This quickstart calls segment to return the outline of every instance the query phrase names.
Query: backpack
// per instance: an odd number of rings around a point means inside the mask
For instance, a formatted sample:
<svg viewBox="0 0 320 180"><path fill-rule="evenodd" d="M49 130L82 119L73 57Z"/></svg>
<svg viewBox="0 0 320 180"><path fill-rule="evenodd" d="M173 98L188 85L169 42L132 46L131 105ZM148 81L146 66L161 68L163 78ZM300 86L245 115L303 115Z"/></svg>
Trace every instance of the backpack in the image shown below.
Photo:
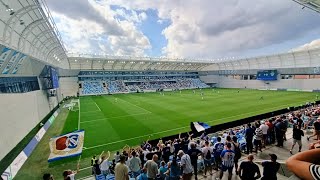
<svg viewBox="0 0 320 180"><path fill-rule="evenodd" d="M209 149L208 149L207 153L205 157L205 159L210 160L211 158L211 153Z"/></svg>
<svg viewBox="0 0 320 180"><path fill-rule="evenodd" d="M240 147L238 146L235 145L237 144L233 143L234 147L235 147L234 152L235 150L235 157L239 159L242 155L241 152Z"/></svg>

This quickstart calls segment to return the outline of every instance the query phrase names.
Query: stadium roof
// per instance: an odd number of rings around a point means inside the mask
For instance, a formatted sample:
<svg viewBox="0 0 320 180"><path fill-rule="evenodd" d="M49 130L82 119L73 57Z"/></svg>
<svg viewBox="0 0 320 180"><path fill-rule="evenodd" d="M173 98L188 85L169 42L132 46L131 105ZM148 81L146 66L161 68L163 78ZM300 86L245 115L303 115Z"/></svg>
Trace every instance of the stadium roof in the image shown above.
<svg viewBox="0 0 320 180"><path fill-rule="evenodd" d="M214 65L216 64L212 61L204 60L178 59L147 57L116 56L96 55L87 55L84 54L67 58L69 59L70 69L99 70L103 69L106 70L131 70L135 71L150 70L161 70L192 71L199 71Z"/></svg>
<svg viewBox="0 0 320 180"><path fill-rule="evenodd" d="M319 13L320 13L320 0L292 0L302 5L304 9L304 7L306 7L315 11Z"/></svg>
<svg viewBox="0 0 320 180"><path fill-rule="evenodd" d="M0 41L2 44L26 54L39 60L61 67L67 67L67 55L59 33L47 7L43 0L0 0Z"/></svg>

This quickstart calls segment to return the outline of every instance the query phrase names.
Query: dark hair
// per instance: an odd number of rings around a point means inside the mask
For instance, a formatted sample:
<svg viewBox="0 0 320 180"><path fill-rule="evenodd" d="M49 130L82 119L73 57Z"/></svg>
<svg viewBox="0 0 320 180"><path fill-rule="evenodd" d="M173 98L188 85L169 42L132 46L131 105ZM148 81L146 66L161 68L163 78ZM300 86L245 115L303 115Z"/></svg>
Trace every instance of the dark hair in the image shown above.
<svg viewBox="0 0 320 180"><path fill-rule="evenodd" d="M51 174L49 173L45 173L43 176L43 180L50 180L51 176Z"/></svg>
<svg viewBox="0 0 320 180"><path fill-rule="evenodd" d="M221 141L221 137L219 137L221 136L217 137L217 141L220 142Z"/></svg>
<svg viewBox="0 0 320 180"><path fill-rule="evenodd" d="M251 123L248 123L247 126L250 127L251 127Z"/></svg>
<svg viewBox="0 0 320 180"><path fill-rule="evenodd" d="M209 145L209 142L207 141L204 142L206 143L204 144Z"/></svg>
<svg viewBox="0 0 320 180"><path fill-rule="evenodd" d="M126 158L124 155L120 155L120 161L123 162L127 159Z"/></svg>
<svg viewBox="0 0 320 180"><path fill-rule="evenodd" d="M177 159L175 155L172 160L171 165L176 166L177 166Z"/></svg>
<svg viewBox="0 0 320 180"><path fill-rule="evenodd" d="M233 136L232 139L234 142L237 142L237 137L235 136Z"/></svg>
<svg viewBox="0 0 320 180"><path fill-rule="evenodd" d="M136 152L134 151L130 154L132 154L132 156L136 156Z"/></svg>
<svg viewBox="0 0 320 180"><path fill-rule="evenodd" d="M121 152L117 151L116 154L119 155L120 153Z"/></svg>
<svg viewBox="0 0 320 180"><path fill-rule="evenodd" d="M67 177L69 173L67 172L69 171L65 170L62 175L64 176L62 177Z"/></svg>
<svg viewBox="0 0 320 180"><path fill-rule="evenodd" d="M231 141L231 137L228 135L226 138L227 141Z"/></svg>
<svg viewBox="0 0 320 180"><path fill-rule="evenodd" d="M227 143L226 147L227 145L227 148L231 148L231 143Z"/></svg>

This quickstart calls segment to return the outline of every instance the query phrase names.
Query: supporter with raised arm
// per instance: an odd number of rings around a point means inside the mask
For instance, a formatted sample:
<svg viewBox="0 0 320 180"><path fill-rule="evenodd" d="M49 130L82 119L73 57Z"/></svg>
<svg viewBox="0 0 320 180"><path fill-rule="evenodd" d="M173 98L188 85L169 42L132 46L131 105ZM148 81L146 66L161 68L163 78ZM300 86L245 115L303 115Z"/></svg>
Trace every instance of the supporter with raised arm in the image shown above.
<svg viewBox="0 0 320 180"><path fill-rule="evenodd" d="M108 156L106 157L107 156L102 156L100 163L100 168L101 172L105 177L110 173L109 170L110 165L109 163L110 151L108 151Z"/></svg>
<svg viewBox="0 0 320 180"><path fill-rule="evenodd" d="M320 167L319 163L320 157L320 149L312 149L314 150L310 150L302 152L290 157L286 162L288 169L301 179L308 180L320 180Z"/></svg>
<svg viewBox="0 0 320 180"><path fill-rule="evenodd" d="M73 171L71 170L67 170L63 172L63 174L64 180L75 180L75 176L79 171L80 166L78 162L77 166L77 170Z"/></svg>

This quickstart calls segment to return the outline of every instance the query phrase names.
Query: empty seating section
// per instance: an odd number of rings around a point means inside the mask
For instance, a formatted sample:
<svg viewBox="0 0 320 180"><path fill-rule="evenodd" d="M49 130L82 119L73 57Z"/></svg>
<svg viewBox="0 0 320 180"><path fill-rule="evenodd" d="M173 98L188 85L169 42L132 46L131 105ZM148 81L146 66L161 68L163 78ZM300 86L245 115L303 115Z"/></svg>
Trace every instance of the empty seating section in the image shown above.
<svg viewBox="0 0 320 180"><path fill-rule="evenodd" d="M95 81L86 81L82 82L82 95L99 94L105 94L107 93L104 87L103 86L103 82L99 81L93 82Z"/></svg>

